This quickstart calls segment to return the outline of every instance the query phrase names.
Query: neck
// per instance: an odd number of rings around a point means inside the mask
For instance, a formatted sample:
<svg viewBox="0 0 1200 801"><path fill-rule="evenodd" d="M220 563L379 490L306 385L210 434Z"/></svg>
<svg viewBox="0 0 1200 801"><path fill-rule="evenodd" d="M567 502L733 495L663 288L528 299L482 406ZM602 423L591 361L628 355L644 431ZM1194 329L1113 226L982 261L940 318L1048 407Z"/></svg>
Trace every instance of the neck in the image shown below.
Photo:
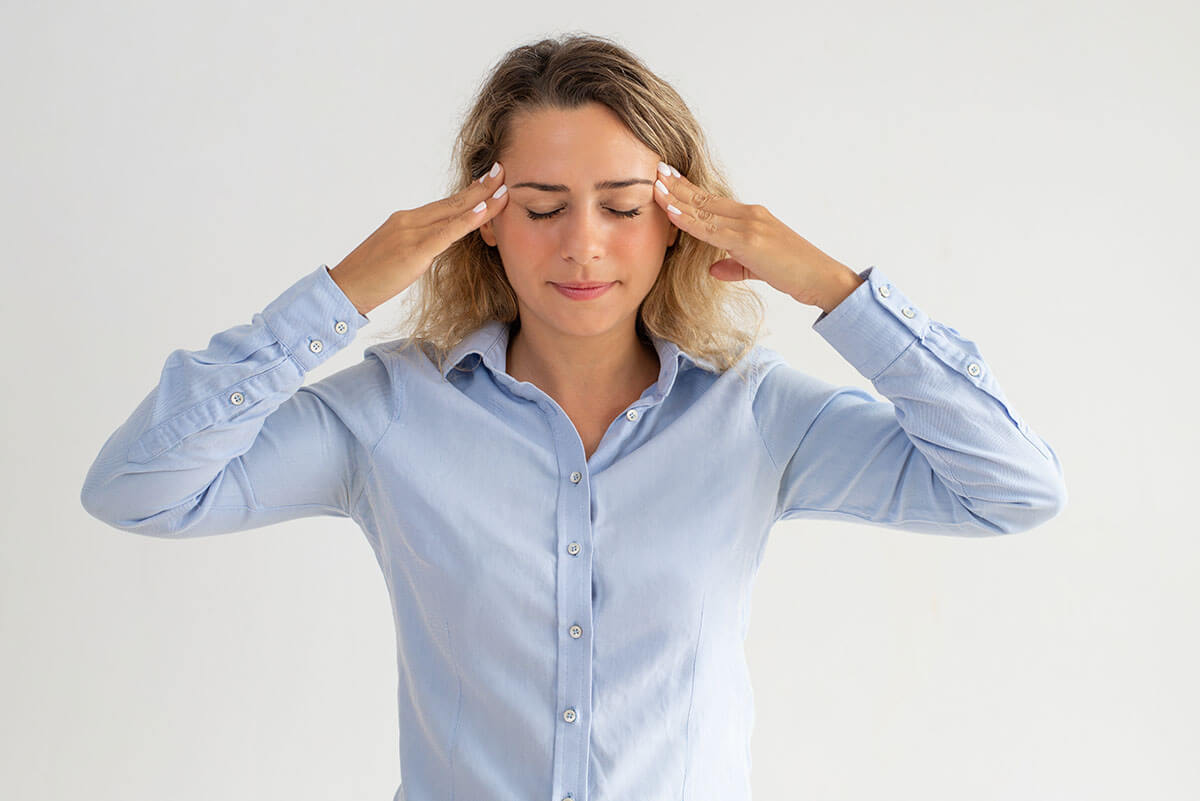
<svg viewBox="0 0 1200 801"><path fill-rule="evenodd" d="M560 334L527 329L523 326L509 338L506 359L506 372L517 380L533 383L562 405L574 406L589 401L617 396L624 397L635 390L638 395L657 380L660 366L657 352L653 346L639 340L634 325L601 335L586 337L565 337Z"/></svg>

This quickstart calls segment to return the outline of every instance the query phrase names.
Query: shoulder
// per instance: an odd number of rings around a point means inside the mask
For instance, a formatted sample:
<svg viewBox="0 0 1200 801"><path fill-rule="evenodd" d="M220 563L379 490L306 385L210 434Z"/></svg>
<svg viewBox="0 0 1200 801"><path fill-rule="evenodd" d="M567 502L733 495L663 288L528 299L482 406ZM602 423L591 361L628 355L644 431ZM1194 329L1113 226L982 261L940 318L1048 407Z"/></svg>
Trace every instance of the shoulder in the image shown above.
<svg viewBox="0 0 1200 801"><path fill-rule="evenodd" d="M870 399L870 394L853 386L835 384L793 366L779 352L765 346L756 346L757 353L752 363L752 376L751 399L754 415L760 426L770 426L783 419L790 427L799 422L810 421L835 397L844 394Z"/></svg>
<svg viewBox="0 0 1200 801"><path fill-rule="evenodd" d="M387 428L401 413L403 407L405 383L413 368L414 357L429 363L420 349L410 348L415 354L401 349L407 340L401 339L371 345L363 350L361 360L302 387L299 391L313 394L335 413L362 440L370 442L379 440Z"/></svg>

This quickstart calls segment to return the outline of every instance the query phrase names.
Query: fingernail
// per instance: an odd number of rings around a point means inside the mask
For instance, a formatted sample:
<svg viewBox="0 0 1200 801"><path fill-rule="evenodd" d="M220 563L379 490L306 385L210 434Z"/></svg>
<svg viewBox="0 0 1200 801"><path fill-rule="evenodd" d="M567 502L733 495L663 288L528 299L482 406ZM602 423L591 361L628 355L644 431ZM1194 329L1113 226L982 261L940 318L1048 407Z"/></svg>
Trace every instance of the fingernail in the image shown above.
<svg viewBox="0 0 1200 801"><path fill-rule="evenodd" d="M507 190L507 184L502 184L491 197L495 198L499 198L505 194Z"/></svg>
<svg viewBox="0 0 1200 801"><path fill-rule="evenodd" d="M680 210L672 204L668 204L667 209L672 213L677 214L681 214Z"/></svg>
<svg viewBox="0 0 1200 801"><path fill-rule="evenodd" d="M672 171L671 167L664 162L659 160L658 165L658 170L661 174L666 175L671 175Z"/></svg>
<svg viewBox="0 0 1200 801"><path fill-rule="evenodd" d="M495 162L492 167L489 173L483 175L476 181L481 184L490 177L495 177L500 170L500 166L498 162Z"/></svg>
<svg viewBox="0 0 1200 801"><path fill-rule="evenodd" d="M655 183L656 188L664 194L669 194L669 191L665 185L660 180L656 180Z"/></svg>
<svg viewBox="0 0 1200 801"><path fill-rule="evenodd" d="M681 177L681 173L675 168L674 167L670 167L671 172L673 176L677 178Z"/></svg>
<svg viewBox="0 0 1200 801"><path fill-rule="evenodd" d="M482 201L473 208L473 212L478 213L484 210L487 205L485 201Z"/></svg>

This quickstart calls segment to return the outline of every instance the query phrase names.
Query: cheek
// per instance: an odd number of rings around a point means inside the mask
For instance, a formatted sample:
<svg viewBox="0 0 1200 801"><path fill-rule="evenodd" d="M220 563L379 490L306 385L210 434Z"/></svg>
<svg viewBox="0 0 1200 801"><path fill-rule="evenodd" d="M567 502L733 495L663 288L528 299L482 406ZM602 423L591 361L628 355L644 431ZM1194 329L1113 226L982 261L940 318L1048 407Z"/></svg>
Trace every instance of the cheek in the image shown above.
<svg viewBox="0 0 1200 801"><path fill-rule="evenodd" d="M612 242L613 251L629 263L634 264L647 261L660 262L664 254L666 241L662 227L656 221L648 220L643 224L628 225L625 233Z"/></svg>
<svg viewBox="0 0 1200 801"><path fill-rule="evenodd" d="M510 224L506 226L502 240L507 250L512 253L530 256L545 250L548 245L548 239L544 235L540 235L536 229L517 221L516 224Z"/></svg>
<svg viewBox="0 0 1200 801"><path fill-rule="evenodd" d="M493 219L493 230L499 247L510 252L527 252L538 249L538 244L545 237L539 237L538 232L527 219L522 219L523 211L519 214L512 212L511 208L507 208Z"/></svg>

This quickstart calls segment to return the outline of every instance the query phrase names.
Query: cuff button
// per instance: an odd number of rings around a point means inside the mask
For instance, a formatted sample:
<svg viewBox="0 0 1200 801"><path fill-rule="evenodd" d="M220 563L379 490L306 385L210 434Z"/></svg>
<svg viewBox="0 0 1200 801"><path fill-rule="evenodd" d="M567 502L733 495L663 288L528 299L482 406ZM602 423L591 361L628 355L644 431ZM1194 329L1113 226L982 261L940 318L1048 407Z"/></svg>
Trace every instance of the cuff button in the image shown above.
<svg viewBox="0 0 1200 801"><path fill-rule="evenodd" d="M348 324L344 321L338 321L335 323L334 330L339 334L344 334L348 329Z"/></svg>
<svg viewBox="0 0 1200 801"><path fill-rule="evenodd" d="M915 316L915 312L911 307L907 306L900 310L904 316L911 319Z"/></svg>
<svg viewBox="0 0 1200 801"><path fill-rule="evenodd" d="M972 376L976 377L980 375L982 371L981 367L977 363L971 362L967 367L967 372Z"/></svg>
<svg viewBox="0 0 1200 801"><path fill-rule="evenodd" d="M878 290L880 296L886 298L890 296L890 287L887 285L879 285Z"/></svg>
<svg viewBox="0 0 1200 801"><path fill-rule="evenodd" d="M323 343L319 340L311 340L309 347L310 351L314 353L318 353L322 352L323 348Z"/></svg>

